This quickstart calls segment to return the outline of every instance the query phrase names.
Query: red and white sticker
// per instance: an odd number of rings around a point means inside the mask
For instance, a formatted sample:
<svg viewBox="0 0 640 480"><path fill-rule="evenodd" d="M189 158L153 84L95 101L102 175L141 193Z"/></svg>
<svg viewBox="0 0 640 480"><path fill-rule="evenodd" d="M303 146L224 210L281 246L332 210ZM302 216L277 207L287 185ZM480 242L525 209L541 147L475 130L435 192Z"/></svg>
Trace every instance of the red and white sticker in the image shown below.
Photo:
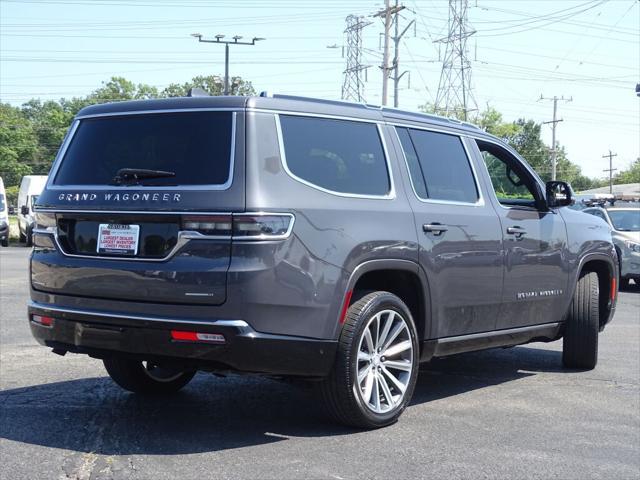
<svg viewBox="0 0 640 480"><path fill-rule="evenodd" d="M139 225L111 224L100 224L97 245L97 252L100 253L128 255L136 255L138 250L139 232L140 229Z"/></svg>

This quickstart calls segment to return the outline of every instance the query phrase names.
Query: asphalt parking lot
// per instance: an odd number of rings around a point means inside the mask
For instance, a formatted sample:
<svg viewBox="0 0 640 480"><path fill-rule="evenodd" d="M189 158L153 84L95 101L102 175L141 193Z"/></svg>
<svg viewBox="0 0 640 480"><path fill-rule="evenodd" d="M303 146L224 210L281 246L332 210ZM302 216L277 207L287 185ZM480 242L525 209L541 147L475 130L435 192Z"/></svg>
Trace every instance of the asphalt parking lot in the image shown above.
<svg viewBox="0 0 640 480"><path fill-rule="evenodd" d="M32 340L26 319L28 248L0 248L0 479L77 479L330 478L479 478L640 479L640 288L621 293L616 318L600 337L599 367L589 372L561 370L561 341L448 357L423 366L412 403L396 425L376 431L356 431L327 423L315 401L313 390L263 378L199 375L178 395L161 399L142 398L126 393L110 382L100 361L77 355L57 356Z"/></svg>

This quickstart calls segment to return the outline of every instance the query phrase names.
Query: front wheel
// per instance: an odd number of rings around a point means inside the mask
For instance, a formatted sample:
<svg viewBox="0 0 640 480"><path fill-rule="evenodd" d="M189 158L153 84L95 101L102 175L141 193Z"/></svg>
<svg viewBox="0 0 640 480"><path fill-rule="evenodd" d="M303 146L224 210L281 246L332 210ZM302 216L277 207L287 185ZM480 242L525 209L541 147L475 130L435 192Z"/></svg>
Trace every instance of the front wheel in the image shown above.
<svg viewBox="0 0 640 480"><path fill-rule="evenodd" d="M3 247L7 247L9 246L9 242L8 238L6 238L1 241L2 248Z"/></svg>
<svg viewBox="0 0 640 480"><path fill-rule="evenodd" d="M565 323L565 330L563 338L563 363L565 367L590 370L596 367L598 354L599 310L599 287L597 274L593 272L582 273L578 281L567 319Z"/></svg>
<svg viewBox="0 0 640 480"><path fill-rule="evenodd" d="M195 371L186 371L180 368L169 366L163 366L150 362L144 362L120 358L109 358L103 360L104 365L109 375L113 381L123 388L134 393L151 394L164 394L176 392L188 384L195 374Z"/></svg>
<svg viewBox="0 0 640 480"><path fill-rule="evenodd" d="M329 414L340 423L361 428L379 428L395 422L411 400L418 373L419 347L416 329L410 311L400 298L390 293L378 291L366 295L349 307L341 335L333 371L320 385L321 395Z"/></svg>

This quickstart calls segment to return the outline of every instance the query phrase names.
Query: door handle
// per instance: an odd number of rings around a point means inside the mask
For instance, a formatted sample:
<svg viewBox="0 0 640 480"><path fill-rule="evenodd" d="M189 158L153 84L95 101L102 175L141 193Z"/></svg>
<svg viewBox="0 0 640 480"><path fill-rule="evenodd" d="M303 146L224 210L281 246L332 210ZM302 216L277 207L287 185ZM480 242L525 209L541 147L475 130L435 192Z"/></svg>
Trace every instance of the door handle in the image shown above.
<svg viewBox="0 0 640 480"><path fill-rule="evenodd" d="M448 230L448 227L439 223L435 222L436 223L427 224L423 224L423 231L426 232L430 232L434 234L435 236L439 236L440 235Z"/></svg>
<svg viewBox="0 0 640 480"><path fill-rule="evenodd" d="M517 226L507 227L507 234L511 235L515 235L518 238L526 234L527 233L525 229L521 227Z"/></svg>

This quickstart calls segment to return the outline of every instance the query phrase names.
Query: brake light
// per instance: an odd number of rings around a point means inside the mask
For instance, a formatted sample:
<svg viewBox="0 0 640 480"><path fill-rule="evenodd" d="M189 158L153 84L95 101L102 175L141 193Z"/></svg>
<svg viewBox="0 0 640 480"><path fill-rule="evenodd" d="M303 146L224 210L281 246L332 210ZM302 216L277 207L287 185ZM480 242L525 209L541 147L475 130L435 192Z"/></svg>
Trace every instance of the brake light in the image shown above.
<svg viewBox="0 0 640 480"><path fill-rule="evenodd" d="M176 341L191 342L214 343L222 344L226 342L225 337L220 334L207 333L187 331L180 331L172 330L171 335L172 339Z"/></svg>
<svg viewBox="0 0 640 480"><path fill-rule="evenodd" d="M289 214L267 214L263 215L247 214L238 214L233 216L233 237L239 239L271 239L284 238L288 236L293 225L293 215Z"/></svg>
<svg viewBox="0 0 640 480"><path fill-rule="evenodd" d="M284 239L290 234L293 226L294 218L293 214L271 214L241 213L243 214L223 215L182 216L181 227L184 232L195 232L205 236L232 237L237 240L265 240Z"/></svg>
<svg viewBox="0 0 640 480"><path fill-rule="evenodd" d="M52 317L36 315L32 315L32 321L42 326L48 327L52 327L54 323L54 319Z"/></svg>

